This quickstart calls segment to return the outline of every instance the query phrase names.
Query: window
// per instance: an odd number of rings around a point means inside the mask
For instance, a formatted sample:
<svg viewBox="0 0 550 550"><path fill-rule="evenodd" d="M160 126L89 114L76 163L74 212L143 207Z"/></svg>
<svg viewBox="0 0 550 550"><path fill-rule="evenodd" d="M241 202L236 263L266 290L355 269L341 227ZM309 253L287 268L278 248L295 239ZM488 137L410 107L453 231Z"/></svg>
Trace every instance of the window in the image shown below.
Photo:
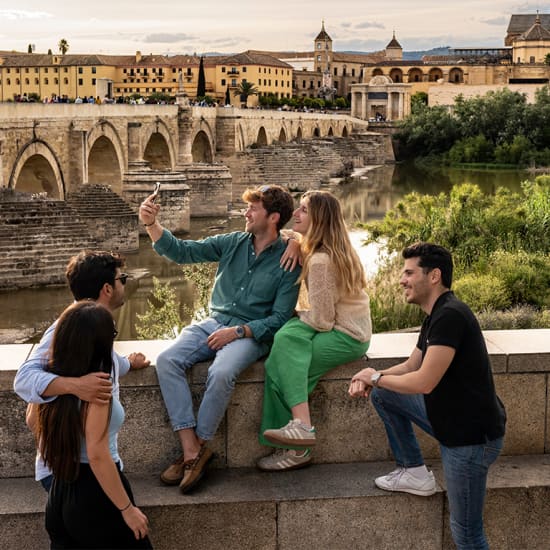
<svg viewBox="0 0 550 550"><path fill-rule="evenodd" d="M351 72L352 77L355 77L355 68L353 68L352 67Z"/></svg>
<svg viewBox="0 0 550 550"><path fill-rule="evenodd" d="M317 48L319 51L322 47L322 46L321 42L318 42L317 44Z"/></svg>
<svg viewBox="0 0 550 550"><path fill-rule="evenodd" d="M221 82L221 86L225 86L226 84L226 79L222 79Z"/></svg>
<svg viewBox="0 0 550 550"><path fill-rule="evenodd" d="M59 80L58 78L54 78L54 84L58 85L59 84Z"/></svg>
<svg viewBox="0 0 550 550"><path fill-rule="evenodd" d="M317 57L317 61L320 62L321 62L321 57L319 54Z"/></svg>
<svg viewBox="0 0 550 550"><path fill-rule="evenodd" d="M530 63L533 64L535 63L535 58L534 56L530 56Z"/></svg>
<svg viewBox="0 0 550 550"><path fill-rule="evenodd" d="M96 79L94 78L92 78L92 85L95 85L96 83Z"/></svg>
<svg viewBox="0 0 550 550"><path fill-rule="evenodd" d="M39 71L38 67L35 67L34 70L35 73L38 73Z"/></svg>
<svg viewBox="0 0 550 550"><path fill-rule="evenodd" d="M242 72L247 72L247 67L242 67Z"/></svg>
<svg viewBox="0 0 550 550"><path fill-rule="evenodd" d="M46 73L48 73L48 69L46 66L44 69L45 74Z"/></svg>
<svg viewBox="0 0 550 550"><path fill-rule="evenodd" d="M96 74L96 67L92 67L91 70L92 74Z"/></svg>
<svg viewBox="0 0 550 550"><path fill-rule="evenodd" d="M84 79L80 78L78 80L78 85L81 86L83 85L83 80Z"/></svg>
<svg viewBox="0 0 550 550"><path fill-rule="evenodd" d="M36 78L34 80L35 85L39 85L39 80L40 79Z"/></svg>
<svg viewBox="0 0 550 550"><path fill-rule="evenodd" d="M258 83L261 87L262 82L261 77L258 81Z"/></svg>
<svg viewBox="0 0 550 550"><path fill-rule="evenodd" d="M186 73L187 76L192 76L192 72L191 68L187 68Z"/></svg>
<svg viewBox="0 0 550 550"><path fill-rule="evenodd" d="M54 69L54 73L58 73L58 69L56 66Z"/></svg>
<svg viewBox="0 0 550 550"><path fill-rule="evenodd" d="M277 88L278 84L278 80L275 80L275 85Z"/></svg>
<svg viewBox="0 0 550 550"><path fill-rule="evenodd" d="M68 85L69 81L68 83L68 78L64 78L64 84L67 85Z"/></svg>
<svg viewBox="0 0 550 550"><path fill-rule="evenodd" d="M83 74L83 69L82 67L78 67L78 74Z"/></svg>
<svg viewBox="0 0 550 550"><path fill-rule="evenodd" d="M47 85L49 84L49 82L48 78L44 78L44 84Z"/></svg>
<svg viewBox="0 0 550 550"><path fill-rule="evenodd" d="M28 78L25 78L25 84L27 85L31 84L30 83Z"/></svg>
<svg viewBox="0 0 550 550"><path fill-rule="evenodd" d="M231 79L231 85L232 87L236 87L237 85L237 79Z"/></svg>
<svg viewBox="0 0 550 550"><path fill-rule="evenodd" d="M222 67L221 70L224 74L226 71L226 67Z"/></svg>
<svg viewBox="0 0 550 550"><path fill-rule="evenodd" d="M64 69L65 74L66 73L68 72L68 68L66 66Z"/></svg>
<svg viewBox="0 0 550 550"><path fill-rule="evenodd" d="M303 88L304 88L308 87L306 86L306 82L307 81L303 80Z"/></svg>
<svg viewBox="0 0 550 550"><path fill-rule="evenodd" d="M29 68L25 68L25 73L29 73Z"/></svg>
<svg viewBox="0 0 550 550"><path fill-rule="evenodd" d="M7 85L9 86L11 84L11 80L8 78L6 81Z"/></svg>
<svg viewBox="0 0 550 550"><path fill-rule="evenodd" d="M346 67L344 67L342 72L342 76L346 76Z"/></svg>

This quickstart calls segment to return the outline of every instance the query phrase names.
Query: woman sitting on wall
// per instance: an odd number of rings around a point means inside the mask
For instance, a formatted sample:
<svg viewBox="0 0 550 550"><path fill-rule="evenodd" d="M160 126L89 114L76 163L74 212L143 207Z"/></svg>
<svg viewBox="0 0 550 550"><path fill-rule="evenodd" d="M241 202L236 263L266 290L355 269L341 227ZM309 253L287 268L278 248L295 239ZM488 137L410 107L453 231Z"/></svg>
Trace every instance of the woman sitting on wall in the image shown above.
<svg viewBox="0 0 550 550"><path fill-rule="evenodd" d="M368 296L365 291L366 277L361 261L351 244L339 202L331 193L324 191L308 191L302 197L299 208L294 211L294 231L303 235L301 247L303 259L300 293L297 306L297 316L288 321L276 334L271 352L265 364L265 377L263 414L259 439L261 444L279 447L274 453L260 459L256 465L262 470L277 471L299 468L311 462L311 447L316 443L316 433L311 423L308 397L324 374L339 365L358 359L368 350L371 334L371 321Z"/></svg>

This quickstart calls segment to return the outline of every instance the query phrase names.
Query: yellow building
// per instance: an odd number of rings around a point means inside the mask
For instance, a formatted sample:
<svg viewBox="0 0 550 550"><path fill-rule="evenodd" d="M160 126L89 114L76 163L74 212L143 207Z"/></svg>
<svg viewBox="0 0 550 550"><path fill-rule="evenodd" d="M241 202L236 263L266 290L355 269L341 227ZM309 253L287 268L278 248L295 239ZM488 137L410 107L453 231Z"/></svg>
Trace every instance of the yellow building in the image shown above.
<svg viewBox="0 0 550 550"><path fill-rule="evenodd" d="M196 98L200 63L200 56L180 55L171 56L155 55L142 55L139 51L134 55L119 56L103 55L70 55L28 54L13 52L0 52L0 101L25 100L34 96L41 100L56 98L72 100L79 98L114 98L127 97L136 94L145 98L157 92L174 96L181 85L188 96L192 99ZM272 56L261 52L248 51L240 54L229 56L203 56L206 95L211 96L215 101L224 102L229 88L231 103L240 104L240 99L232 94L245 80L253 83L261 95L273 94L279 98L292 96L292 67ZM248 103L257 104L257 96L252 96Z"/></svg>

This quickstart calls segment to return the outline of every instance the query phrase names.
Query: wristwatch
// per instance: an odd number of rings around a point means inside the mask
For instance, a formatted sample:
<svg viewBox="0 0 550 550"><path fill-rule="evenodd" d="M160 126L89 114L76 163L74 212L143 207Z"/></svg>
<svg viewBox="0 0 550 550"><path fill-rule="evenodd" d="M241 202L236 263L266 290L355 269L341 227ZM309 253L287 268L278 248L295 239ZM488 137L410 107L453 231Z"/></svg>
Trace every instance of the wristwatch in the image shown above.
<svg viewBox="0 0 550 550"><path fill-rule="evenodd" d="M246 333L245 329L243 325L239 325L235 327L235 331L237 336L237 338L241 339L245 337Z"/></svg>
<svg viewBox="0 0 550 550"><path fill-rule="evenodd" d="M380 372L375 372L371 377L371 382L373 387L377 387L379 383L381 376L382 378L382 373Z"/></svg>

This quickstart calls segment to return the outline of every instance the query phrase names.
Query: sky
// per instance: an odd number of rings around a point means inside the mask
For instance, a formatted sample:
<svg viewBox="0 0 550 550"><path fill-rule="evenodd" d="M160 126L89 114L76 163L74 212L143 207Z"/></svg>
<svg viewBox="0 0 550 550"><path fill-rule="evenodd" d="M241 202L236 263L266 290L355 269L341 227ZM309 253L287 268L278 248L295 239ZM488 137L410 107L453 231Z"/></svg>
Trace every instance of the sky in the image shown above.
<svg viewBox="0 0 550 550"><path fill-rule="evenodd" d="M28 45L34 44L36 53L57 52L60 38L67 39L70 53L134 54L138 50L145 54L172 54L218 52L234 53L252 49L275 51L311 51L323 20L335 51L375 51L384 48L391 39L393 31L405 51L422 50L440 46L463 47L467 46L502 47L510 15L520 13L550 13L550 3L500 0L463 0L456 2L441 0L394 0L389 4L364 0L280 0L264 2L257 0L94 0L87 2L81 0L0 0L0 51L27 51Z"/></svg>

